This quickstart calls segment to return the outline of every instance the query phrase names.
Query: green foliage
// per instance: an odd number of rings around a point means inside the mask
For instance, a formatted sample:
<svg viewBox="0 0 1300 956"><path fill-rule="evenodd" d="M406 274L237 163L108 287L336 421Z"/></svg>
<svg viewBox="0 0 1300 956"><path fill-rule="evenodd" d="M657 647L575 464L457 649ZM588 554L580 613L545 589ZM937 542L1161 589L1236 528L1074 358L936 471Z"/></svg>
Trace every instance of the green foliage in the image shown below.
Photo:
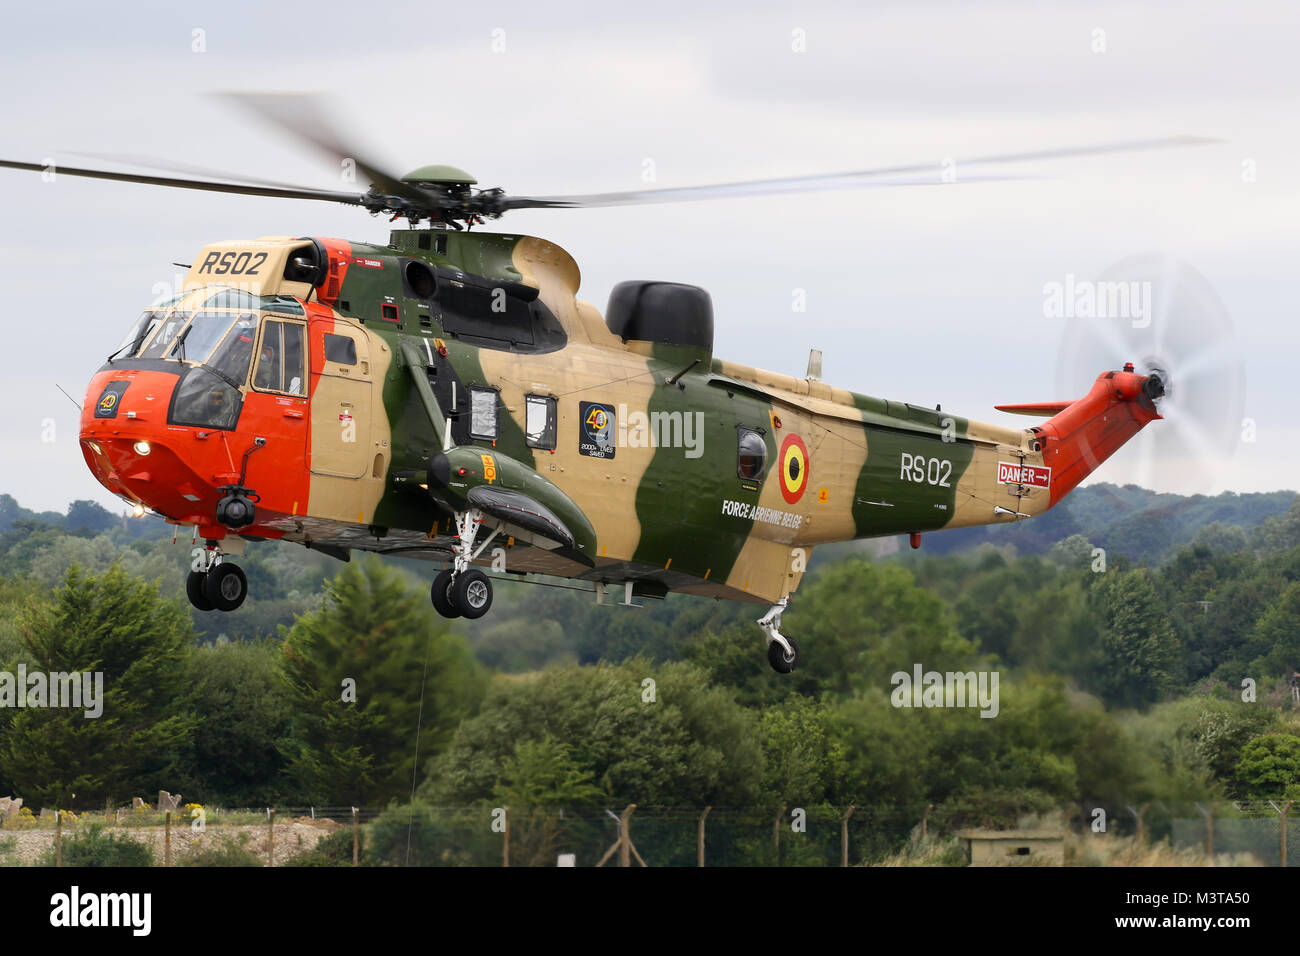
<svg viewBox="0 0 1300 956"><path fill-rule="evenodd" d="M486 806L462 810L430 807L421 800L413 804L390 807L367 827L368 834L362 857L364 865L385 866L471 866L491 865L501 860L503 835L492 827L492 809Z"/></svg>
<svg viewBox="0 0 1300 956"><path fill-rule="evenodd" d="M62 845L62 865L66 867L145 867L154 865L154 853L148 845L126 834L109 831L100 826L90 826L70 837L65 836ZM40 857L38 865L51 867L56 864L56 850L52 847Z"/></svg>
<svg viewBox="0 0 1300 956"><path fill-rule="evenodd" d="M1245 649L1245 654L1255 656L1251 666L1258 672L1281 677L1290 670L1300 670L1300 582L1290 584L1269 609L1261 615Z"/></svg>
<svg viewBox="0 0 1300 956"><path fill-rule="evenodd" d="M782 706L770 707L761 714L759 725L766 767L762 788L763 800L778 807L829 805L838 796L847 768L848 756L833 724L838 714L831 705L802 697L792 697Z"/></svg>
<svg viewBox="0 0 1300 956"><path fill-rule="evenodd" d="M941 599L917 585L910 571L898 564L873 564L861 559L852 559L830 566L805 583L782 626L808 648L807 664L795 672L800 686L812 684L825 691L844 695L856 689L887 687L891 674L920 662L929 670L968 670L979 656L977 647L959 633L952 612Z"/></svg>
<svg viewBox="0 0 1300 956"><path fill-rule="evenodd" d="M1107 701L1123 706L1144 706L1153 703L1175 687L1182 676L1179 642L1145 568L1129 572L1106 572L1092 589L1092 601L1100 623L1099 646L1102 657L1099 669L1098 690Z"/></svg>
<svg viewBox="0 0 1300 956"><path fill-rule="evenodd" d="M1243 747L1237 771L1238 780L1249 796L1256 798L1280 798L1286 800L1300 800L1300 735L1277 733L1254 738Z"/></svg>
<svg viewBox="0 0 1300 956"><path fill-rule="evenodd" d="M494 799L503 804L526 807L546 807L584 805L596 802L603 792L595 785L592 771L583 768L574 761L566 744L548 735L540 740L521 739L504 763L494 793Z"/></svg>
<svg viewBox="0 0 1300 956"><path fill-rule="evenodd" d="M295 867L331 867L352 865L353 839L351 827L336 830L318 841L312 849L296 855L286 861L281 865ZM357 836L361 844L359 848L364 854L364 830Z"/></svg>
<svg viewBox="0 0 1300 956"><path fill-rule="evenodd" d="M247 847L250 837L246 832L237 835L222 834L193 850L180 861L180 865L190 867L259 867L263 865L260 858L251 852Z"/></svg>
<svg viewBox="0 0 1300 956"><path fill-rule="evenodd" d="M284 685L291 717L285 751L288 772L298 792L315 804L373 806L410 792L414 771L417 732L422 757L443 750L459 722L475 710L487 679L462 638L449 632L445 621L436 617L424 595L407 588L401 576L374 560L347 565L328 587L325 606L319 611L301 616L283 642Z"/></svg>
<svg viewBox="0 0 1300 956"><path fill-rule="evenodd" d="M763 761L753 714L738 705L726 690L710 686L702 671L681 662L655 666L640 658L622 664L556 668L525 678L495 681L478 715L462 724L446 753L433 763L422 793L430 802L454 805L472 802L507 785L503 774L523 741L542 742L549 737L568 743L566 768L590 772L607 805L745 805L758 797Z"/></svg>
<svg viewBox="0 0 1300 956"><path fill-rule="evenodd" d="M86 708L27 708L14 712L0 747L0 772L30 803L70 806L75 793L79 807L129 799L132 789L155 790L169 786L187 754L195 724L187 699L189 619L175 604L160 598L155 589L114 565L101 575L91 577L73 568L51 604L32 607L22 625L24 649L33 666L47 672L102 672L102 715L87 719Z"/></svg>
<svg viewBox="0 0 1300 956"><path fill-rule="evenodd" d="M191 693L198 724L194 732L191 762L178 789L204 803L221 806L253 806L270 804L293 797L283 773L286 761L278 748L288 729L291 709L280 678L281 651L277 644L264 642L200 647L193 652Z"/></svg>
<svg viewBox="0 0 1300 956"><path fill-rule="evenodd" d="M348 564L321 594L321 579L341 566L289 543L261 543L241 560L255 594L237 614L181 611L188 545L88 506L40 517L0 502L0 668L105 669L106 713L98 722L65 711L0 708L0 793L22 794L30 806L100 806L165 787L212 805L369 805L407 798L414 777L421 794L415 806L394 806L366 828L365 864L489 864L500 861L503 839L493 812L509 806L512 863L552 865L557 852L576 852L584 865L599 859L617 832L606 812L637 802L632 833L650 863L692 864L697 812L709 804L709 862L823 863L838 861L839 820L850 803L852 860L940 861L948 850L911 840L928 806L931 834L964 825L1013 825L1026 816L1068 806L1102 806L1127 823L1126 807L1281 795L1295 786L1293 707L1277 710L1279 679L1300 663L1300 510L1290 494L1189 499L1103 485L1086 487L1036 521L974 532L980 547L955 551L965 531L932 536L922 551L871 563L866 543L821 549L783 625L801 644L806 663L784 678L770 672L754 622L761 607L673 595L637 610L593 606L589 593L502 583L490 617L449 627L428 608L426 568L387 558ZM996 720L966 709L897 709L889 704L890 675L919 663L927 670L998 669L1003 700ZM298 865L350 865L351 830L345 827L293 861ZM162 593L116 569L94 578L67 568L116 558L133 573L160 580ZM1240 703L1240 681L1253 676L1269 705ZM205 850L216 866L239 855L218 844ZM1106 573L1094 573L1093 543L1108 548ZM789 831L795 809L807 814L807 833ZM356 703L342 701L344 678L356 681Z"/></svg>

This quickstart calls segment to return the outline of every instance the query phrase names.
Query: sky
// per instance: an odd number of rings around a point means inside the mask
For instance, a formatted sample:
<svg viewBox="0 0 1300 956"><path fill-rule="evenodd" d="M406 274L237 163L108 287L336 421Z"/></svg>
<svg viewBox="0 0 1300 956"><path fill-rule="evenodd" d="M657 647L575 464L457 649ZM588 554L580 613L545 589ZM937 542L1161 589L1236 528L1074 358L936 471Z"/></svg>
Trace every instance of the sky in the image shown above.
<svg viewBox="0 0 1300 956"><path fill-rule="evenodd" d="M0 55L0 159L129 168L101 157L133 155L325 188L345 189L338 166L211 95L226 90L318 91L358 150L398 171L449 162L513 193L544 195L691 185L922 162L956 170L956 184L603 209L520 211L487 228L548 237L574 254L584 274L580 296L602 307L616 281L639 278L698 283L713 294L717 357L802 376L810 347L824 351L824 380L856 391L1022 428L1029 421L994 411L993 404L1078 398L1117 347L1174 374L1171 410L1093 476L1188 494L1300 487L1295 358L1300 349L1297 189L1300 10L1294 3L975 2L781 3L483 3L464 5L316 2L310 5L45 3L6 11L7 34L29 41ZM88 380L139 314L207 242L264 235L320 235L383 242L390 226L348 206L207 194L0 170L0 320L8 363L0 384L3 490L28 508L62 510L75 498L122 506L92 479L77 448L77 410L57 386L81 400ZM1219 144L1006 166L1017 180L963 183L962 161L985 155L1182 135L1216 138ZM1110 278L1153 283L1148 315L1061 315L1048 293Z"/></svg>

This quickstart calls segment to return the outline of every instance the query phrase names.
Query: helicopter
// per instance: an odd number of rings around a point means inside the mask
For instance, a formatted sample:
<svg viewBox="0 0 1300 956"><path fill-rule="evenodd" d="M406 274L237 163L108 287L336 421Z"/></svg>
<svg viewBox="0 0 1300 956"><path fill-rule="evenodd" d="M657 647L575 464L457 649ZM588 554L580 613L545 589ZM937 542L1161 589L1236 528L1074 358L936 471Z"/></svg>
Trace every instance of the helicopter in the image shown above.
<svg viewBox="0 0 1300 956"><path fill-rule="evenodd" d="M477 619L490 611L494 578L545 575L588 582L599 604L686 594L765 605L759 621L771 667L789 674L801 660L798 642L779 628L815 545L905 533L914 548L928 531L1023 521L1052 507L1145 426L1156 419L1169 383L1160 369L1102 369L1086 395L1072 401L996 406L1044 420L1021 429L983 423L933 408L861 395L824 383L816 349L803 378L766 371L716 357L712 300L702 287L639 279L615 285L604 313L578 297L580 270L572 255L544 238L472 229L516 209L597 207L836 189L950 183L929 163L828 175L613 193L533 197L487 188L456 167L434 165L398 177L345 144L303 96L242 96L241 103L316 148L353 162L372 185L363 193L314 189L202 170L202 179L58 166L61 175L244 195L343 203L408 223L382 244L321 237L274 236L206 244L190 264L181 291L146 308L87 385L78 441L89 472L111 493L180 527L193 526L196 545L185 589L201 611L235 611L248 595L247 577L234 561L252 541L288 540L347 562L355 550L429 560L443 565L430 584L431 603L443 617ZM963 164L977 168L1081 155L1201 144L1210 140L1177 137L986 157ZM43 172L43 164L0 161L2 167Z"/></svg>

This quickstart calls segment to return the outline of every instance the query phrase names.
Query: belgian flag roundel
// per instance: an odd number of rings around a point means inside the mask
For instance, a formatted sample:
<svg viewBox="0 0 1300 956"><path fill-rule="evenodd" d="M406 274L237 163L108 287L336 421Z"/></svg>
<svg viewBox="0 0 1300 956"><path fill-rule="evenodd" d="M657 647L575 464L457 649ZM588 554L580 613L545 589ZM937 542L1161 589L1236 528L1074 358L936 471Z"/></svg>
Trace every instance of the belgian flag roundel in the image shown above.
<svg viewBox="0 0 1300 956"><path fill-rule="evenodd" d="M809 456L805 445L801 438L794 434L788 434L782 442L779 458L781 492L786 502L792 504L799 501L807 487L809 472Z"/></svg>

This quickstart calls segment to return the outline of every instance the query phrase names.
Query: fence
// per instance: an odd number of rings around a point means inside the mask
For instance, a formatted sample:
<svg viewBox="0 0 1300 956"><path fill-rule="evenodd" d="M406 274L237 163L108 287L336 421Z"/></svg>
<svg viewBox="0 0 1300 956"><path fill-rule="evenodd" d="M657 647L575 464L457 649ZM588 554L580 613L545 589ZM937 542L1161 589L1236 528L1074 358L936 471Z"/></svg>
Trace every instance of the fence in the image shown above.
<svg viewBox="0 0 1300 956"><path fill-rule="evenodd" d="M929 807L873 808L842 807L700 808L640 807L633 804L617 808L396 806L384 809L341 807L222 809L192 805L169 812L142 808L102 813L46 812L40 818L25 810L0 820L0 864L95 865L96 852L116 840L129 839L148 848L143 863L162 866L199 865L556 866L748 866L961 865L967 862L965 847L952 834L954 820L936 826ZM1059 813L1052 824L1065 836L1067 865L1170 865L1226 862L1273 866L1300 866L1300 831L1289 818L1291 802L1256 802L1078 807L1068 816Z"/></svg>

